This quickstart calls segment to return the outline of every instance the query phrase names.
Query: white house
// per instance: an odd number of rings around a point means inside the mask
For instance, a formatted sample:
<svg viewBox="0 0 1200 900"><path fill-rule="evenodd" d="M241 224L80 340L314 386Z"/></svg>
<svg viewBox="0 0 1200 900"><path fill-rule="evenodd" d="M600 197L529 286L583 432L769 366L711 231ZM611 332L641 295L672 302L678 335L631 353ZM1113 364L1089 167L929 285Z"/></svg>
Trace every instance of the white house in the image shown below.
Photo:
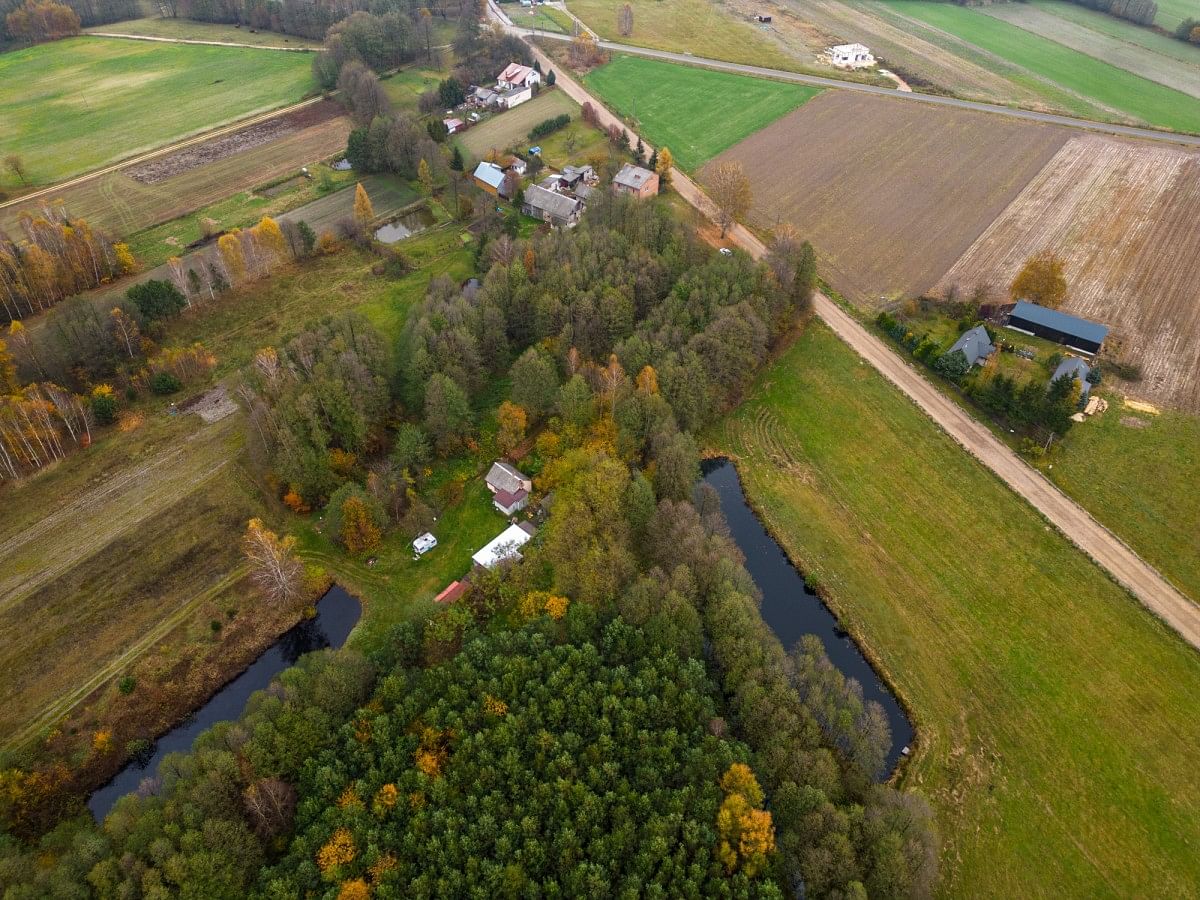
<svg viewBox="0 0 1200 900"><path fill-rule="evenodd" d="M541 81L541 75L535 68L513 62L497 77L497 87L502 90L510 90L516 88L530 88Z"/></svg>
<svg viewBox="0 0 1200 900"><path fill-rule="evenodd" d="M519 86L511 88L496 91L496 105L505 109L511 109L518 105L532 99L532 86L519 87Z"/></svg>
<svg viewBox="0 0 1200 900"><path fill-rule="evenodd" d="M479 551L472 556L473 563L489 570L501 562L510 559L518 560L522 558L519 548L528 542L532 536L529 531L519 525L511 525Z"/></svg>
<svg viewBox="0 0 1200 900"><path fill-rule="evenodd" d="M829 54L831 62L836 67L856 69L874 66L876 61L868 47L860 43L850 43L852 44L839 45L829 48Z"/></svg>

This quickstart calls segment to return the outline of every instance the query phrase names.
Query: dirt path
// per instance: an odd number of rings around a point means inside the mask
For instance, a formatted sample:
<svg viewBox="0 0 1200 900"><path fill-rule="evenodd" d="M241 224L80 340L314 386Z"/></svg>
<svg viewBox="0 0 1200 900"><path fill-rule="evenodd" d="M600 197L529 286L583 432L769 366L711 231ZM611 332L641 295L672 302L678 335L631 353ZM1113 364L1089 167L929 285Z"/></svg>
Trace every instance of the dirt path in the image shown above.
<svg viewBox="0 0 1200 900"><path fill-rule="evenodd" d="M1025 462L985 426L943 394L922 375L829 298L818 292L814 299L815 311L835 333L928 415L939 427L1035 508L1081 550L1192 645L1200 649L1200 607L1187 598L1121 540ZM559 67L555 84L579 103L591 102L604 128L614 123L627 131L624 124ZM672 185L684 199L712 220L716 206L684 172L672 169ZM758 259L766 253L764 242L739 223L728 230L727 239ZM552 61L537 47L533 53L545 69Z"/></svg>
<svg viewBox="0 0 1200 900"><path fill-rule="evenodd" d="M89 31L84 34L100 37L156 42L201 45L228 47L287 52L311 53L321 49L317 47L285 47L221 41L162 37L121 33Z"/></svg>
<svg viewBox="0 0 1200 900"><path fill-rule="evenodd" d="M23 204L106 175L213 139L296 111L321 102L324 98L319 96L269 112L244 119L223 127L124 160L114 164L0 203L0 209Z"/></svg>

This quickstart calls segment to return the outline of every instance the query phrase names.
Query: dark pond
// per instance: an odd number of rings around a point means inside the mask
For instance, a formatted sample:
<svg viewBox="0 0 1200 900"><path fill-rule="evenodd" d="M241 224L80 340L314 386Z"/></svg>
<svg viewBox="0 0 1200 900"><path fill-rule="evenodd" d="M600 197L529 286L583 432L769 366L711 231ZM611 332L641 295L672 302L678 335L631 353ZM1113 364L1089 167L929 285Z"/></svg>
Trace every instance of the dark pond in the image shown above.
<svg viewBox="0 0 1200 900"><path fill-rule="evenodd" d="M302 621L284 634L243 672L231 681L184 721L158 739L151 749L132 761L107 784L93 793L87 803L96 820L102 820L120 797L136 790L143 779L154 774L166 753L188 751L197 736L217 722L236 719L242 712L250 696L255 692L266 688L275 676L295 663L305 653L330 647L337 648L343 645L361 614L361 602L336 584L317 602L315 618Z"/></svg>
<svg viewBox="0 0 1200 900"><path fill-rule="evenodd" d="M796 569L747 503L735 466L727 459L705 460L702 471L705 483L716 489L733 538L746 558L746 567L763 595L761 614L788 652L804 634L815 634L820 638L831 661L843 674L860 682L865 700L876 700L886 712L892 735L892 746L888 755L887 771L892 771L901 757L903 749L913 743L914 731L902 707L824 602L806 585L802 573Z"/></svg>
<svg viewBox="0 0 1200 900"><path fill-rule="evenodd" d="M386 224L375 231L375 238L385 244L395 243L423 230L433 224L434 220L433 214L426 206L422 206L417 209L413 210Z"/></svg>

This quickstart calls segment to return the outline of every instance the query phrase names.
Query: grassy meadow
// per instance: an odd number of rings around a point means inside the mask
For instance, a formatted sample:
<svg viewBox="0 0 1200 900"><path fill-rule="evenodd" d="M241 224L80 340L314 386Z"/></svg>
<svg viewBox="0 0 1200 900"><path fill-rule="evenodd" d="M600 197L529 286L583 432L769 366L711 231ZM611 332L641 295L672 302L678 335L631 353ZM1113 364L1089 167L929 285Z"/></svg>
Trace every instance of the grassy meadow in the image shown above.
<svg viewBox="0 0 1200 900"><path fill-rule="evenodd" d="M584 83L623 116L636 122L652 146L668 146L678 166L693 171L716 155L806 102L820 92L814 88L629 56L619 56L586 76Z"/></svg>
<svg viewBox="0 0 1200 900"><path fill-rule="evenodd" d="M503 151L511 147L529 147L528 132L538 123L565 113L578 120L581 108L560 89L545 90L537 97L511 110L496 114L451 139L457 141L467 161L482 159L490 150Z"/></svg>
<svg viewBox="0 0 1200 900"><path fill-rule="evenodd" d="M211 23L176 17L150 16L144 18L114 22L85 29L85 33L102 32L174 39L239 43L262 47L319 49L322 42L298 36L279 33L259 29L252 32L249 26L239 27L229 24Z"/></svg>
<svg viewBox="0 0 1200 900"><path fill-rule="evenodd" d="M209 46L173 44L79 37L0 54L0 157L18 153L25 162L31 184L48 184L237 119L297 101L314 88L310 55Z"/></svg>
<svg viewBox="0 0 1200 900"><path fill-rule="evenodd" d="M569 9L605 40L735 62L791 70L802 68L798 60L747 20L725 11L721 5L701 0L630 0L634 22L632 35L621 35L618 29L618 13L626 0L570 0Z"/></svg>
<svg viewBox="0 0 1200 900"><path fill-rule="evenodd" d="M945 3L906 0L902 3L890 3L891 9L964 40L1035 75L1128 116L1155 126L1186 132L1200 132L1200 100L1121 69L1095 58L972 9Z"/></svg>
<svg viewBox="0 0 1200 900"><path fill-rule="evenodd" d="M1193 713L1200 686L1200 656L1132 599L818 322L814 322L780 360L761 375L745 402L708 436L707 444L737 459L750 498L787 550L884 670L912 711L918 728L917 752L903 775L904 786L925 794L934 806L942 839L942 895L975 897L1189 895L1200 880L1200 785L1193 776L1200 721Z"/></svg>

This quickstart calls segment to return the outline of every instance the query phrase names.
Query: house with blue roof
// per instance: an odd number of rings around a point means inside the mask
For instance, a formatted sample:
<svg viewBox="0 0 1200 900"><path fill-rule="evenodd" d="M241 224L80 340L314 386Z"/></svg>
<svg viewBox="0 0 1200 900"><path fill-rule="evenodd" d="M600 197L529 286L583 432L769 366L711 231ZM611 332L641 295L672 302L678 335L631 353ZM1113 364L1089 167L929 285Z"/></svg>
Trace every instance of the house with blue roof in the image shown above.
<svg viewBox="0 0 1200 900"><path fill-rule="evenodd" d="M1018 300L1005 323L1010 328L1028 334L1039 336L1064 345L1079 352L1091 355L1098 354L1109 331L1108 326L1022 300Z"/></svg>
<svg viewBox="0 0 1200 900"><path fill-rule="evenodd" d="M1091 385L1087 378L1092 368L1083 360L1077 357L1067 357L1057 366L1051 378L1051 383L1063 377L1073 377L1080 386L1080 395L1082 399L1086 399L1090 392Z"/></svg>

